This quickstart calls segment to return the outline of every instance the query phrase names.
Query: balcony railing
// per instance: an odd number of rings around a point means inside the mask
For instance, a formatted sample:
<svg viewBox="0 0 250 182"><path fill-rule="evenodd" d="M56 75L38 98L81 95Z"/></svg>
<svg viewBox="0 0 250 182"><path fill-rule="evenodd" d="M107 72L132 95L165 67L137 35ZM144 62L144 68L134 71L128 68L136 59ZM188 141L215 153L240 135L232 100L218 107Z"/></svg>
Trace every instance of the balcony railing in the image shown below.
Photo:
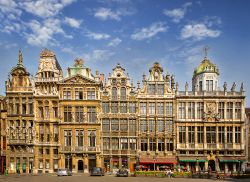
<svg viewBox="0 0 250 182"><path fill-rule="evenodd" d="M62 148L61 146L61 151L64 152L82 153L85 152L83 153L90 152L100 152L100 146L91 147L89 146L63 146Z"/></svg>
<svg viewBox="0 0 250 182"><path fill-rule="evenodd" d="M9 142L9 144L14 145L18 145L16 144L21 145L25 145L34 144L34 141L29 139L10 139Z"/></svg>
<svg viewBox="0 0 250 182"><path fill-rule="evenodd" d="M56 82L60 80L60 78L35 78L34 81L37 82Z"/></svg>

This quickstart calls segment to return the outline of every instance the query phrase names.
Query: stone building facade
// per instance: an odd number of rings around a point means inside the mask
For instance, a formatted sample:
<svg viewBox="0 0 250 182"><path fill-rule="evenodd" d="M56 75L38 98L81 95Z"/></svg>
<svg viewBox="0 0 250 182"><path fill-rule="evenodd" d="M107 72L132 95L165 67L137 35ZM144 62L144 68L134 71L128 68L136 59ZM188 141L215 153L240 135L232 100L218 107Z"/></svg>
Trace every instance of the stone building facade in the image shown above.
<svg viewBox="0 0 250 182"><path fill-rule="evenodd" d="M2 96L0 96L0 174L4 174L6 171L6 158L7 144L6 135L7 117L7 112L6 97Z"/></svg>
<svg viewBox="0 0 250 182"><path fill-rule="evenodd" d="M245 115L245 98L242 84L238 92L235 82L230 90L225 82L223 88L219 89L219 69L206 56L194 71L191 87L186 82L184 91L181 91L173 75L166 73L157 61L150 67L148 75L143 75L142 84L138 82L136 88L123 67L118 63L105 80L104 75L97 72L92 74L91 69L85 66L83 60L76 59L73 66L69 67L65 77L55 54L51 51L46 49L40 53L40 59L37 73L32 79L24 65L21 50L19 53L17 65L12 69L6 82L6 115L1 116L1 151L4 151L2 143L6 133L7 148L6 152L0 152L6 155L6 168L11 173L54 173L60 168L69 168L75 173L83 172L87 173L95 166L104 168L108 172L113 172L122 167L127 168L131 171L137 170L160 170L170 167L191 170L234 171L243 169L247 161L247 142L248 130ZM4 134L2 127L5 127L3 121L6 121L6 129Z"/></svg>

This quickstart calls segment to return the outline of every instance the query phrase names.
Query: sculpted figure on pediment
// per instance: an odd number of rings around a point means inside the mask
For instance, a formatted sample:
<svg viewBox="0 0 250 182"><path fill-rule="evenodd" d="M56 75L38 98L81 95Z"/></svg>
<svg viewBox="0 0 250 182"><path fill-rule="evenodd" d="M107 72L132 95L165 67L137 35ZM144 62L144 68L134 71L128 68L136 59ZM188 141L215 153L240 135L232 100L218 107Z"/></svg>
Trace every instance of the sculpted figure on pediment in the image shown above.
<svg viewBox="0 0 250 182"><path fill-rule="evenodd" d="M206 112L204 112L203 120L204 119L206 121L219 121L220 119L220 117L219 113L216 112L216 103L207 103L206 106Z"/></svg>

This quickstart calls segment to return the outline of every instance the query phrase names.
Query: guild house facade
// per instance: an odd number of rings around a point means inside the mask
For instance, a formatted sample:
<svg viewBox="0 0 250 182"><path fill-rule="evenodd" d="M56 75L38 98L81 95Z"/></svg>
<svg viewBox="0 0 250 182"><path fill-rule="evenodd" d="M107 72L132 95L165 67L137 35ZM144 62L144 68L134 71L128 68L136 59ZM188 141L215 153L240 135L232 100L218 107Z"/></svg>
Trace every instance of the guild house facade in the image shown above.
<svg viewBox="0 0 250 182"><path fill-rule="evenodd" d="M25 66L22 51L18 53L17 65L11 69L6 82L6 96L1 98L1 141L0 172L8 171L10 173L52 173L61 168L67 168L76 173L87 173L94 167L102 167L107 172L114 172L120 168L126 168L131 171L138 170L162 170L169 166L170 167L196 171L202 170L223 171L235 171L244 169L248 160L247 144L248 128L246 127L245 98L243 84L237 87L236 82L229 88L225 81L223 88L219 88L219 69L205 56L193 73L192 85L185 84L183 91L179 89L179 84L175 80L174 75L164 71L161 65L157 62L153 63L148 74L143 75L142 82L138 81L135 85L122 65L117 64L106 78L97 71L93 74L90 68L85 65L82 59L76 59L64 74L54 52L45 49L41 52L36 74L32 78Z"/></svg>

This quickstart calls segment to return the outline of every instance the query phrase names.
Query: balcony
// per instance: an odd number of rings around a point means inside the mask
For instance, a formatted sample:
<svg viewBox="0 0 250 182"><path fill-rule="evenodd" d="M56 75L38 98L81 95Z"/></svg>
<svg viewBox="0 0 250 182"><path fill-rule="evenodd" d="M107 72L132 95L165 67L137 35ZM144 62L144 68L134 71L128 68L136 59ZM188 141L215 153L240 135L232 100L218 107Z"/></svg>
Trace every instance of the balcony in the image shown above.
<svg viewBox="0 0 250 182"><path fill-rule="evenodd" d="M9 145L34 145L34 141L33 140L25 139L10 139L9 141Z"/></svg>
<svg viewBox="0 0 250 182"><path fill-rule="evenodd" d="M59 78L35 78L34 81L37 82L57 82L61 79Z"/></svg>
<svg viewBox="0 0 250 182"><path fill-rule="evenodd" d="M212 143L214 144L207 144L207 148L210 149L216 149L216 144Z"/></svg>

